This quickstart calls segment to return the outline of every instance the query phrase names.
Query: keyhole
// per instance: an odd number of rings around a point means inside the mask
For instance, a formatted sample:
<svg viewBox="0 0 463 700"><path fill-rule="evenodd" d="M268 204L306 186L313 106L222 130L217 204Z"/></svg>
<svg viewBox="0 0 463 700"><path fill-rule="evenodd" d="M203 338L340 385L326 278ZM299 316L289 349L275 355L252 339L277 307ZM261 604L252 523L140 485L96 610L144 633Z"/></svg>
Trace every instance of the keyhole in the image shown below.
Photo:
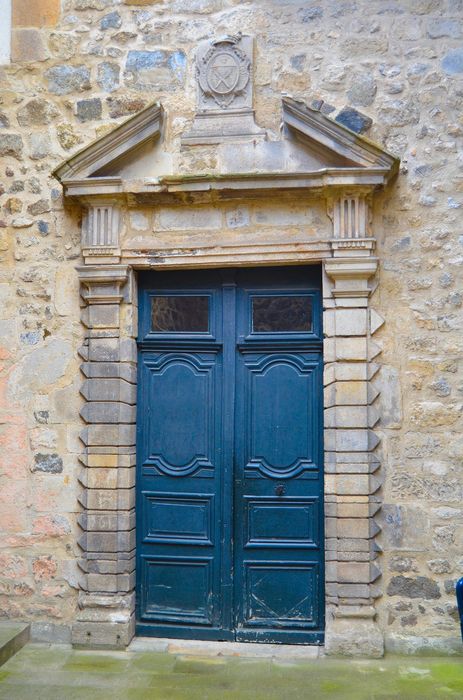
<svg viewBox="0 0 463 700"><path fill-rule="evenodd" d="M280 485L277 485L275 489L275 494L278 496L283 496L285 493L285 489L284 485Z"/></svg>

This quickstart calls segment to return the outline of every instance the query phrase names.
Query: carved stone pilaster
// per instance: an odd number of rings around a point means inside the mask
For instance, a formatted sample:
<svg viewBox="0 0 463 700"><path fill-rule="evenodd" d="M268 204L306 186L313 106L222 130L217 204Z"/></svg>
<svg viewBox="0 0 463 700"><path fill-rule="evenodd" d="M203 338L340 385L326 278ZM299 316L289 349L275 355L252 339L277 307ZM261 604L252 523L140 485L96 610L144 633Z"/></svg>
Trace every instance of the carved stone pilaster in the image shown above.
<svg viewBox="0 0 463 700"><path fill-rule="evenodd" d="M88 207L83 218L82 231L82 251L85 262L97 262L101 264L118 262L120 259L120 209L111 202L99 202L100 203Z"/></svg>
<svg viewBox="0 0 463 700"><path fill-rule="evenodd" d="M332 211L331 215L333 223L333 237L336 239L361 239L371 237L370 224L371 220L370 211L370 203L368 194L362 193L344 194L330 202L330 207Z"/></svg>
<svg viewBox="0 0 463 700"><path fill-rule="evenodd" d="M384 650L383 638L375 622L374 601L381 593L378 583L381 573L377 560L379 549L375 537L380 530L374 517L380 506L379 490L381 485L380 466L375 450L380 440L373 430L379 419L376 403L379 394L371 381L380 368L375 361L382 349L371 339L383 320L369 306L369 298L374 288L372 281L377 268L377 259L366 256L364 249L360 256L336 257L325 262L324 305L325 359L325 489L326 511L327 609L326 653L381 657Z"/></svg>
<svg viewBox="0 0 463 700"><path fill-rule="evenodd" d="M78 541L83 553L79 564L85 575L79 599L80 610L72 631L73 643L77 645L126 647L134 633L135 537L135 437L136 403L136 360L135 329L121 319L124 306L133 304L134 289L131 270L123 265L99 265L78 267L85 305L82 311L82 321L85 328L85 341L80 353L84 360L81 370L85 378L81 391L86 401L80 413L86 425L81 434L83 449L79 479L83 489L80 501L83 509L78 520L82 533Z"/></svg>

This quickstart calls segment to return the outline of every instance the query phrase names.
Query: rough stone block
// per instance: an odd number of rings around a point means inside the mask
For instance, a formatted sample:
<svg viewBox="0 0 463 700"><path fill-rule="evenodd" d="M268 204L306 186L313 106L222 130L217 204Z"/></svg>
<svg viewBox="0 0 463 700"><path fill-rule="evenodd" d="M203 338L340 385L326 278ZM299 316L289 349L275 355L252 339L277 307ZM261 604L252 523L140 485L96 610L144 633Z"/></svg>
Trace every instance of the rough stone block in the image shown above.
<svg viewBox="0 0 463 700"><path fill-rule="evenodd" d="M12 61L18 63L32 63L44 61L48 58L48 53L44 43L43 37L40 30L31 28L22 28L12 30L11 45L11 53Z"/></svg>
<svg viewBox="0 0 463 700"><path fill-rule="evenodd" d="M84 122L101 119L102 113L102 104L100 98L89 98L91 99L80 100L76 102L75 113L77 118L80 122Z"/></svg>
<svg viewBox="0 0 463 700"><path fill-rule="evenodd" d="M116 63L105 61L98 65L97 82L101 89L107 92L112 92L118 89L120 82L120 66Z"/></svg>
<svg viewBox="0 0 463 700"><path fill-rule="evenodd" d="M128 623L125 621L120 623L116 622L77 622L73 624L71 637L72 643L75 647L96 648L110 649L113 648L125 648L131 641L135 633L135 623L133 615Z"/></svg>
<svg viewBox="0 0 463 700"><path fill-rule="evenodd" d="M23 148L23 142L22 137L18 134L0 134L0 156L12 156L19 159L21 156Z"/></svg>
<svg viewBox="0 0 463 700"><path fill-rule="evenodd" d="M172 90L184 84L186 69L186 57L184 52L180 50L172 51L161 49L155 51L137 50L129 50L125 66L126 82L135 89L142 91L156 89Z"/></svg>
<svg viewBox="0 0 463 700"><path fill-rule="evenodd" d="M373 620L361 619L335 619L328 620L326 631L325 640L325 653L328 655L335 655L353 657L363 656L361 657L381 658L384 654L384 641L383 636L378 626Z"/></svg>
<svg viewBox="0 0 463 700"><path fill-rule="evenodd" d="M50 92L59 95L65 95L74 92L79 92L91 89L90 76L90 71L86 66L82 65L77 66L65 65L58 65L50 68L45 72L45 77L48 81L48 88Z"/></svg>

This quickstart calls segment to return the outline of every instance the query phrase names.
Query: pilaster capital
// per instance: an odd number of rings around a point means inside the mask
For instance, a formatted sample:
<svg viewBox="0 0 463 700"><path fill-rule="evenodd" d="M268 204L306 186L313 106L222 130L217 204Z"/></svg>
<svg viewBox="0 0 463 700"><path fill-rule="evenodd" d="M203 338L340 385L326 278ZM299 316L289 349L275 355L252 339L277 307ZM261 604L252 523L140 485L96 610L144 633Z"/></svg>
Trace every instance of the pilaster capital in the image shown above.
<svg viewBox="0 0 463 700"><path fill-rule="evenodd" d="M374 257L351 256L353 257L336 257L325 261L324 266L326 274L334 281L334 288L331 293L335 297L369 297L373 290L369 280L375 275L378 267L378 259Z"/></svg>
<svg viewBox="0 0 463 700"><path fill-rule="evenodd" d="M112 304L119 303L123 300L122 288L129 279L130 268L126 265L85 265L76 267L82 287L81 296L86 300L88 304Z"/></svg>

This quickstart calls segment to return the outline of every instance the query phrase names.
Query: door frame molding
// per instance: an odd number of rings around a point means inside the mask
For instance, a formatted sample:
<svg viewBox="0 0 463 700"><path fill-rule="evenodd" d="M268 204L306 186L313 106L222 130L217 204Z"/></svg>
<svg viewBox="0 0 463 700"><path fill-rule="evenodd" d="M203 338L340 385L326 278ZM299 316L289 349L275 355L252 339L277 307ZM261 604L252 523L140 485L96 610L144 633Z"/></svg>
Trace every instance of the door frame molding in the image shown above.
<svg viewBox="0 0 463 700"><path fill-rule="evenodd" d="M379 416L374 405L379 392L371 383L380 367L374 360L381 350L372 338L383 321L370 306L379 261L374 255L375 240L370 236L341 237L334 222L332 240L311 243L311 251L292 251L299 264L323 264L324 392L325 495L326 627L325 646L328 653L355 653L378 656L383 654L383 637L375 621L375 599L380 596L377 535L380 529L374 518L380 507L379 459L374 452L379 440L373 430ZM82 487L80 523L84 535L78 540L83 553L79 563L86 577L79 595L79 611L72 630L72 643L120 647L129 644L135 630L135 449L137 361L137 269L156 269L149 252L138 257L136 266L128 262L87 264L77 267L84 306L81 313L86 337L80 352L85 380L81 391L86 401L81 414L87 424L81 435L84 446L80 479ZM166 255L169 268L183 270L205 267L235 267L243 265L243 251L224 247L213 253L179 260L174 251ZM272 252L272 264L288 265L287 253ZM251 246L253 261L260 254L259 245ZM333 206L342 208L344 197L340 196Z"/></svg>
<svg viewBox="0 0 463 700"><path fill-rule="evenodd" d="M380 529L374 518L381 506L379 461L375 450L380 440L373 430L380 417L374 405L379 393L373 381L380 367L375 360L381 350L373 338L384 321L370 306L378 267L371 214L373 195L398 175L400 161L377 145L296 99L284 97L281 104L282 130L280 141L270 138L257 149L262 167L240 164L238 158L219 157L215 170L204 172L210 155L185 150L166 132L163 105L153 103L63 162L52 174L61 182L66 200L84 209L81 249L84 264L78 267L83 302L82 321L86 334L80 352L85 379L82 392L86 402L80 414L87 425L82 432L81 511L79 516L82 578L77 617L72 630L73 643L81 645L125 647L134 634L135 539L134 535L137 314L136 270L141 269L181 269L322 263L323 267L325 503L326 619L325 652L380 657L384 650L383 636L376 622L375 600L381 595L379 551L375 538ZM284 223L255 219L256 226L235 231L241 224L223 227L227 209L250 204L259 208L276 205L285 209ZM203 216L206 207L220 209L216 225ZM170 207L167 228L152 211ZM296 214L301 205L316 212L312 220ZM198 208L205 232L188 215ZM153 148L148 166L146 149ZM152 226L144 214L149 208Z"/></svg>

